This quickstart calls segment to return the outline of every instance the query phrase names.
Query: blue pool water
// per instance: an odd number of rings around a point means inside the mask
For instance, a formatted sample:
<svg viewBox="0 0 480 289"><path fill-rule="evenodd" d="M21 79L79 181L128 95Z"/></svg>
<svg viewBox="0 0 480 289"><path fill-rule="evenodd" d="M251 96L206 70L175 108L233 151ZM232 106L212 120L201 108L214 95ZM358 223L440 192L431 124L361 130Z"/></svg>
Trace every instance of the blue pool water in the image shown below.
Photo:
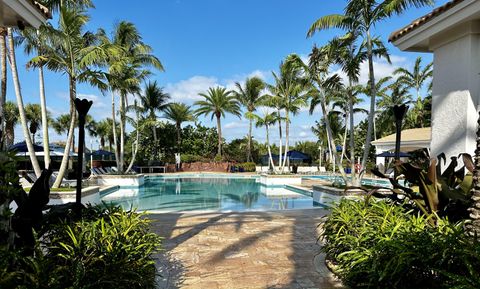
<svg viewBox="0 0 480 289"><path fill-rule="evenodd" d="M362 185L380 186L387 187L391 187L391 185L389 181L384 179L375 179L366 178L362 179ZM343 184L343 180L341 176L339 176L319 175L321 176L313 176L303 177L306 179L313 179L313 180L317 179L329 181L337 181Z"/></svg>
<svg viewBox="0 0 480 289"><path fill-rule="evenodd" d="M161 177L146 177L144 186L136 187L123 187L102 197L103 201L121 206L126 209L135 208L142 211L231 211L302 209L320 207L321 205L314 203L312 198L301 191L289 189L283 186L267 187L258 183L258 178L198 177L194 176L178 177Z"/></svg>

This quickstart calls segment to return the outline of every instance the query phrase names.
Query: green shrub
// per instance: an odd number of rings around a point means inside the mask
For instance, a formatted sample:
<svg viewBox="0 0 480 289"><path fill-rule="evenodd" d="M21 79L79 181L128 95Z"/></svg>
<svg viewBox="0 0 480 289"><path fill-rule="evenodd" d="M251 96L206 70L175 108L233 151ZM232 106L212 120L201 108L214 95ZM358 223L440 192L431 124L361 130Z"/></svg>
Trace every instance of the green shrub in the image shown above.
<svg viewBox="0 0 480 289"><path fill-rule="evenodd" d="M205 158L201 156L197 155L187 154L181 154L181 162L183 163L187 163L200 162L205 161Z"/></svg>
<svg viewBox="0 0 480 289"><path fill-rule="evenodd" d="M243 167L244 171L247 172L255 172L256 170L256 164L253 162L247 162L243 163L239 166Z"/></svg>
<svg viewBox="0 0 480 289"><path fill-rule="evenodd" d="M438 219L436 226L432 226L427 217L421 214L414 214L401 206L397 206L383 201L367 203L351 200L343 200L333 208L324 225L324 230L321 237L325 243L322 249L326 254L328 259L332 261L334 270L344 283L352 287L365 288L480 288L480 245L477 239L468 237L464 232L463 223L454 224L444 219Z"/></svg>
<svg viewBox="0 0 480 289"><path fill-rule="evenodd" d="M216 155L214 158L214 162L223 162L224 160L224 158L220 155Z"/></svg>
<svg viewBox="0 0 480 289"><path fill-rule="evenodd" d="M0 251L0 288L127 288L155 288L155 280L156 272L154 260L152 256L159 248L161 238L153 233L149 232L149 220L140 214L115 207L106 208L92 207L85 210L80 221L65 221L57 225L52 224L45 234L41 244L41 250L37 249L35 257L24 257L19 253Z"/></svg>

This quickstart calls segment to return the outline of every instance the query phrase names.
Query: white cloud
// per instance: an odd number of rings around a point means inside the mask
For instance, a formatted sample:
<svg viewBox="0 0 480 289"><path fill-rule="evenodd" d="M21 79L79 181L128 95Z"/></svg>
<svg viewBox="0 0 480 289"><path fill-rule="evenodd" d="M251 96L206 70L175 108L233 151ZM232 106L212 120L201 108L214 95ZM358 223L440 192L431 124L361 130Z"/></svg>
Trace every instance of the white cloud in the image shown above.
<svg viewBox="0 0 480 289"><path fill-rule="evenodd" d="M93 101L93 106L91 107L98 108L106 108L107 106L107 105L104 101L104 97L93 94L91 94L77 93L77 98L83 99L87 99Z"/></svg>
<svg viewBox="0 0 480 289"><path fill-rule="evenodd" d="M239 120L241 121L233 121L228 123L223 126L226 129L233 129L244 128L248 127L248 121L244 120Z"/></svg>
<svg viewBox="0 0 480 289"><path fill-rule="evenodd" d="M170 83L165 86L165 91L171 95L172 101L183 102L192 102L203 98L198 94L207 91L209 87L219 86L218 79L214 77L200 76L194 76L188 79L180 81L176 83Z"/></svg>

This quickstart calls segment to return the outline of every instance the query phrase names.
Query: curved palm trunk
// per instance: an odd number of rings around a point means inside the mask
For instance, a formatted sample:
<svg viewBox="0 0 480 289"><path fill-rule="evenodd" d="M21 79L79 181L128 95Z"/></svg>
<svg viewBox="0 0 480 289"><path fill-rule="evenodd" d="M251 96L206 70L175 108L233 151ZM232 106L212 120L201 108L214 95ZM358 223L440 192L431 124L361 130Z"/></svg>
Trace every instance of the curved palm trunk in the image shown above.
<svg viewBox="0 0 480 289"><path fill-rule="evenodd" d="M348 128L347 124L349 116L348 117L348 113L347 113L344 120L345 125L345 129L343 138L342 153L340 158L340 162L343 163L343 159L345 155L346 158L346 148L345 150L347 137L348 129L346 128Z"/></svg>
<svg viewBox="0 0 480 289"><path fill-rule="evenodd" d="M343 166L338 157L337 157L335 141L334 142L333 134L328 117L329 113L325 101L322 101L321 104L322 113L323 113L325 121L325 125L327 130L327 136L330 140L330 146L332 151L333 160L334 162L337 166L344 181L346 185L350 185L350 183L344 171Z"/></svg>
<svg viewBox="0 0 480 289"><path fill-rule="evenodd" d="M44 81L43 66L39 66L39 78L40 100L41 109L42 125L43 141L44 151L44 156L45 168L49 168L50 166L50 156L49 143L48 122L45 92L44 85Z"/></svg>
<svg viewBox="0 0 480 289"><path fill-rule="evenodd" d="M275 168L271 151L270 143L269 138L269 127L270 126L266 125L266 134L267 148L269 156L269 163L271 164L273 171Z"/></svg>
<svg viewBox="0 0 480 289"><path fill-rule="evenodd" d="M218 114L216 114L217 123L218 141L218 150L217 155L222 156L222 135L221 124L220 115Z"/></svg>
<svg viewBox="0 0 480 289"><path fill-rule="evenodd" d="M156 117L154 112L152 110L150 113L150 117L152 121L155 121L155 123L153 123L152 128L153 132L153 136L155 144L157 144L158 136L157 138L156 123Z"/></svg>
<svg viewBox="0 0 480 289"><path fill-rule="evenodd" d="M112 105L112 123L113 135L113 139L115 150L115 157L117 166L117 170L120 171L119 155L118 148L117 138L116 131L116 121L115 114L116 116L115 109L115 98L113 90L111 93ZM110 150L112 150L112 144L110 141Z"/></svg>
<svg viewBox="0 0 480 289"><path fill-rule="evenodd" d="M14 47L13 33L12 28L8 28L8 34L9 54L10 66L12 74L12 79L14 86L19 112L20 119L26 143L30 157L31 162L36 175L39 177L41 173L41 170L34 149L27 124L21 91L18 75Z"/></svg>
<svg viewBox="0 0 480 289"><path fill-rule="evenodd" d="M138 127L139 121L139 112L137 108L136 113L136 122L137 126L136 131L136 140L134 144L132 144L132 158L126 172L127 174L132 168L138 151L140 134L139 131L139 125ZM133 147L134 146L136 147Z"/></svg>
<svg viewBox="0 0 480 289"><path fill-rule="evenodd" d="M73 142L75 125L76 121L76 117L77 115L75 110L73 101L76 97L76 80L70 76L69 78L70 100L70 112L71 118L70 125L64 151L64 155L63 155L59 172L55 181L52 187L57 189L61 184L67 168L68 164L69 157L70 147Z"/></svg>
<svg viewBox="0 0 480 289"><path fill-rule="evenodd" d="M250 162L252 159L252 119L249 119L249 126L248 143L247 160L247 162Z"/></svg>
<svg viewBox="0 0 480 289"><path fill-rule="evenodd" d="M366 142L362 160L361 167L362 170L359 176L360 180L366 171L365 168L369 153L371 144L372 137L372 133L374 121L375 109L375 100L376 92L374 72L373 62L372 47L372 42L370 34L370 30L367 30L367 53L369 69L370 93L371 98L370 109L368 117L368 126L367 131Z"/></svg>
<svg viewBox="0 0 480 289"><path fill-rule="evenodd" d="M4 106L6 102L7 80L7 69L6 65L7 57L6 41L5 36L5 28L0 28L0 64L1 68L0 81L0 150L7 147L6 144L6 130L4 116L3 118L4 112Z"/></svg>

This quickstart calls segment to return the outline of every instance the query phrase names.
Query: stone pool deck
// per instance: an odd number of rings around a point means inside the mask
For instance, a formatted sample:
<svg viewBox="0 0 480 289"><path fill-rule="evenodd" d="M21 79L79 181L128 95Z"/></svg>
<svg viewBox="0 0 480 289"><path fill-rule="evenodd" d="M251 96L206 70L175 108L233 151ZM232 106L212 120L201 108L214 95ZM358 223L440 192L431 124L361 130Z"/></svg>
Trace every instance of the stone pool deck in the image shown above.
<svg viewBox="0 0 480 289"><path fill-rule="evenodd" d="M341 283L325 268L323 255L316 255L321 247L315 242L318 235L317 226L327 212L321 209L310 209L276 212L209 213L169 214L150 214L154 231L165 238L163 244L164 252L160 254L157 266L162 276L159 280L159 288L196 288L207 289L226 288L230 289L251 288L342 288Z"/></svg>

